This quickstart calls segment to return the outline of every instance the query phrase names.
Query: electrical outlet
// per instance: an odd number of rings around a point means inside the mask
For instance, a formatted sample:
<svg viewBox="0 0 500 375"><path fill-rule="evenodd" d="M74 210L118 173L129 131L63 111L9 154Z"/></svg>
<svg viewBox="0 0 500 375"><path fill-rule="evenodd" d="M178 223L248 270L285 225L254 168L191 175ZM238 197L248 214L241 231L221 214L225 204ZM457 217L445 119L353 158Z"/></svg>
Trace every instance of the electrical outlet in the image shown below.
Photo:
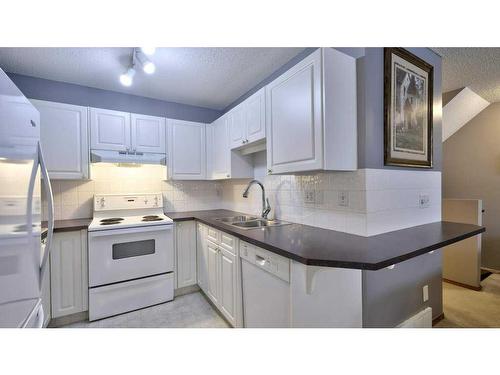
<svg viewBox="0 0 500 375"><path fill-rule="evenodd" d="M349 205L349 193L346 191L339 191L338 194L338 206L344 207L348 207Z"/></svg>
<svg viewBox="0 0 500 375"><path fill-rule="evenodd" d="M427 302L429 298L428 285L424 285L423 288L423 302Z"/></svg>
<svg viewBox="0 0 500 375"><path fill-rule="evenodd" d="M419 197L419 207L422 208L426 208L430 206L430 196L427 194L420 194Z"/></svg>
<svg viewBox="0 0 500 375"><path fill-rule="evenodd" d="M303 199L304 197L304 203L315 203L316 199L316 194L315 190L306 190L305 189Z"/></svg>

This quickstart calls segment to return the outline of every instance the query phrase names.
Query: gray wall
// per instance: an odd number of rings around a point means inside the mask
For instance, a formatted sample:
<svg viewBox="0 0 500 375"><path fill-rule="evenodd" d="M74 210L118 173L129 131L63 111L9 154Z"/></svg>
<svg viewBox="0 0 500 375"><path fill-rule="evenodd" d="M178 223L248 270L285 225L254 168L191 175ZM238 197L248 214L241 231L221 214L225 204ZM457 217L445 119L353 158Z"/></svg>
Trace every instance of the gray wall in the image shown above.
<svg viewBox="0 0 500 375"><path fill-rule="evenodd" d="M486 232L482 235L481 266L494 269L500 271L500 223L498 219L500 215L500 103L493 103L481 112L443 143L443 197L451 199L482 199L484 211L482 224L487 228Z"/></svg>
<svg viewBox="0 0 500 375"><path fill-rule="evenodd" d="M425 254L407 261L396 264L394 269L384 269L376 271L363 271L362 275L363 295L363 327L395 327L416 313L429 306L433 309L433 319L443 313L442 298L442 254L440 250L430 254ZM423 285L428 285L429 291L429 298L428 302L423 302Z"/></svg>
<svg viewBox="0 0 500 375"><path fill-rule="evenodd" d="M221 111L171 102L99 89L73 84L32 77L11 73L6 73L24 94L28 98L58 102L77 105L109 109L156 116L166 117L174 119L210 123L222 115Z"/></svg>
<svg viewBox="0 0 500 375"><path fill-rule="evenodd" d="M358 114L359 118L358 129L358 152L359 168L410 169L414 170L414 168L408 168L384 166L384 48L365 48L365 55L358 60ZM408 50L434 67L433 114L433 153L434 171L442 169L441 114L442 88L441 57L427 48L408 48Z"/></svg>

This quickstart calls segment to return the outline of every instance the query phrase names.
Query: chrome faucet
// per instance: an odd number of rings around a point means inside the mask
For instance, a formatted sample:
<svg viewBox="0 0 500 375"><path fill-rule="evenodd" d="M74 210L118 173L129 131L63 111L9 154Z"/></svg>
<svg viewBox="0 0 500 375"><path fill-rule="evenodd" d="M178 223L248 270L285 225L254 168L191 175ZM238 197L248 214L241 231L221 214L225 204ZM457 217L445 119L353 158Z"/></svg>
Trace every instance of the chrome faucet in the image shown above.
<svg viewBox="0 0 500 375"><path fill-rule="evenodd" d="M250 181L248 185L243 193L243 198L248 198L249 191L250 187L254 184L258 184L261 187L262 191L262 215L261 213L262 218L267 219L268 214L271 210L271 206L270 205L269 200L265 195L265 189L262 183L257 180L253 179L255 180Z"/></svg>

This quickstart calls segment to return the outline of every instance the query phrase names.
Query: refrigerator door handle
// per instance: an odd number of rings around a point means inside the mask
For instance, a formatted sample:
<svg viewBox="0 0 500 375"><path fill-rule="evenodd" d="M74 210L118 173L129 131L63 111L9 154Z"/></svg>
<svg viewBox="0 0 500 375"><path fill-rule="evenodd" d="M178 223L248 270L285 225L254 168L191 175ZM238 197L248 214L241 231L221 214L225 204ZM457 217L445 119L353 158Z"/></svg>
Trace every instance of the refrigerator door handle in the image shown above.
<svg viewBox="0 0 500 375"><path fill-rule="evenodd" d="M44 160L43 155L42 148L40 142L38 144L38 156L39 162L47 196L48 208L48 229L46 243L46 247L41 261L40 272L40 280L42 280L46 269L51 247L52 243L54 224L54 206L53 199L52 190L47 168Z"/></svg>

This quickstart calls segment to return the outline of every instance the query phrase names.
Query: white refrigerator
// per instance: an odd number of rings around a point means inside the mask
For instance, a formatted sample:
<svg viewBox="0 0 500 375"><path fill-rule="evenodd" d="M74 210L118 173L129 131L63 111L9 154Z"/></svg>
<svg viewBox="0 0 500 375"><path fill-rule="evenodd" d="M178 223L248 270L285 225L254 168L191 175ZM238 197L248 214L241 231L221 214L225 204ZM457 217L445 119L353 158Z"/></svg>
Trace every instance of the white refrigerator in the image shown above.
<svg viewBox="0 0 500 375"><path fill-rule="evenodd" d="M0 328L13 327L43 327L44 317L41 296L41 286L43 277L47 267L53 229L53 205L52 192L40 145L40 128L39 113L5 73L0 68ZM41 245L42 236L41 221L41 192L46 195L48 223L48 230L44 232L45 246Z"/></svg>

